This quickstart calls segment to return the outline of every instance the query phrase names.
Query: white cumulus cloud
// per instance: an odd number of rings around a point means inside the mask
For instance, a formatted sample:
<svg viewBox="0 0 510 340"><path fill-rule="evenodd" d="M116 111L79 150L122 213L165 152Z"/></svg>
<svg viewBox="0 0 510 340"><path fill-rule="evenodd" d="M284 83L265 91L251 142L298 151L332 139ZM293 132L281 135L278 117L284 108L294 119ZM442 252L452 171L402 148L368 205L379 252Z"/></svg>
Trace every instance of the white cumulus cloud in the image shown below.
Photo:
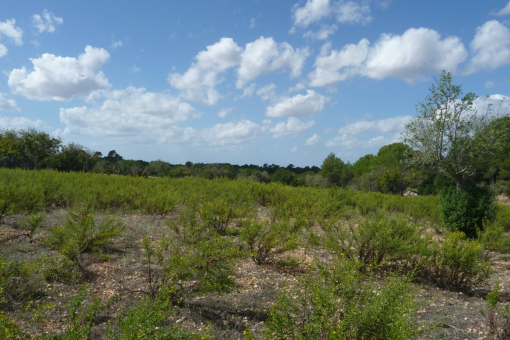
<svg viewBox="0 0 510 340"><path fill-rule="evenodd" d="M33 128L39 128L46 127L46 123L41 120L36 120L34 121L24 117L10 117L0 116L0 129L24 129L32 127Z"/></svg>
<svg viewBox="0 0 510 340"><path fill-rule="evenodd" d="M56 17L53 13L49 12L45 9L41 14L34 14L32 18L32 22L34 26L38 29L39 33L45 32L46 31L51 33L55 31L55 26L63 23L63 19L59 17Z"/></svg>
<svg viewBox="0 0 510 340"><path fill-rule="evenodd" d="M8 50L5 45L1 44L0 45L0 57L2 57L6 55L7 55L8 51Z"/></svg>
<svg viewBox="0 0 510 340"><path fill-rule="evenodd" d="M60 108L60 121L67 125L61 134L81 134L101 136L136 136L150 140L158 140L166 138L169 134L173 135L183 130L174 126L190 118L197 117L198 113L193 107L177 98L165 93L148 92L143 88L129 87L123 90L111 91L103 91L99 96L105 99L100 105L89 107L85 106L65 109Z"/></svg>
<svg viewBox="0 0 510 340"><path fill-rule="evenodd" d="M290 135L297 134L313 126L315 121L304 122L294 117L289 117L286 123L282 122L275 125L275 127L270 129L270 132L273 133L273 138L278 138L284 135Z"/></svg>
<svg viewBox="0 0 510 340"><path fill-rule="evenodd" d="M0 38L3 38L3 36L10 38L16 45L21 46L23 43L22 38L23 32L20 28L15 26L16 22L16 20L15 19L11 19L4 22L0 22Z"/></svg>
<svg viewBox="0 0 510 340"><path fill-rule="evenodd" d="M382 34L379 40L373 45L366 39L362 39L357 45L351 44L345 45L340 51L332 50L329 43L324 45L315 63L315 70L309 74L310 86L331 86L356 75L361 75L376 79L382 79L388 77L396 77L410 83L423 80L426 75L433 73L439 73L444 69L456 72L457 66L467 58L467 51L458 37L448 37L442 40L439 33L433 30L425 28L412 28L400 35Z"/></svg>
<svg viewBox="0 0 510 340"><path fill-rule="evenodd" d="M299 26L306 27L312 23L320 20L325 17L329 16L331 11L330 4L330 0L307 0L306 4L301 8L297 3L293 8L293 13L294 25Z"/></svg>
<svg viewBox="0 0 510 340"><path fill-rule="evenodd" d="M95 90L109 88L108 80L102 72L97 70L110 58L108 53L105 49L87 46L84 53L77 58L56 56L52 54L45 53L39 59L30 59L33 65L33 71L30 72L24 67L12 70L9 75L8 83L14 93L22 95L30 99L43 101L48 100L59 100L57 101L69 100L77 95L86 95Z"/></svg>
<svg viewBox="0 0 510 340"><path fill-rule="evenodd" d="M491 14L499 16L509 15L510 13L510 0L509 2L505 7L498 11L494 13Z"/></svg>
<svg viewBox="0 0 510 340"><path fill-rule="evenodd" d="M410 82L421 80L426 75L432 73L439 73L443 70L448 70L455 73L458 65L467 58L467 51L459 38L454 36L446 38L442 40L440 34L433 30L425 28L412 28L407 30L404 34L400 36L396 35L384 34L381 37L370 50L369 55L361 72L362 75L377 79L382 79L388 77L395 77Z"/></svg>
<svg viewBox="0 0 510 340"><path fill-rule="evenodd" d="M19 109L16 102L12 99L5 99L2 93L0 93L0 110L7 111L18 111Z"/></svg>
<svg viewBox="0 0 510 340"><path fill-rule="evenodd" d="M228 69L237 66L241 61L241 56L242 48L237 45L231 38L223 38L218 42L205 48L207 50L199 52L195 58L196 60L184 74L174 73L169 75L168 80L171 85L176 88L183 91L187 100L199 101L209 105L215 105L220 97L220 94L215 90L215 86L223 81L218 76Z"/></svg>
<svg viewBox="0 0 510 340"><path fill-rule="evenodd" d="M201 137L204 142L211 146L220 146L237 144L246 143L254 140L262 133L263 129L257 124L248 120L243 120L236 123L232 122L221 124L217 124L213 127L204 129L201 133Z"/></svg>
<svg viewBox="0 0 510 340"><path fill-rule="evenodd" d="M283 69L291 69L291 77L298 77L301 73L305 61L309 54L308 49L295 49L289 44L285 42L277 43L271 38L260 37L259 39L247 44L241 55L241 62L237 72L238 77L237 88L242 88L248 82L254 79L263 73L269 73Z"/></svg>
<svg viewBox="0 0 510 340"><path fill-rule="evenodd" d="M316 31L317 32L312 31L308 31L303 34L303 38L309 38L317 40L325 40L338 29L338 26L333 24L334 25L323 25L320 30Z"/></svg>
<svg viewBox="0 0 510 340"><path fill-rule="evenodd" d="M293 97L287 98L274 105L267 108L266 116L271 117L281 117L304 116L324 110L330 99L312 90L307 90L307 94L303 95L299 94Z"/></svg>
<svg viewBox="0 0 510 340"><path fill-rule="evenodd" d="M314 145L320 142L321 138L316 134L313 135L313 136L307 139L305 145L310 146Z"/></svg>
<svg viewBox="0 0 510 340"><path fill-rule="evenodd" d="M510 63L510 30L505 26L496 20L492 20L485 23L480 27L477 28L475 36L470 46L474 54L469 64L466 68L465 73L470 74L482 69L491 70Z"/></svg>
<svg viewBox="0 0 510 340"><path fill-rule="evenodd" d="M413 118L407 114L406 116L401 116L393 117L385 119L369 121L364 120L355 122L348 125L340 129L338 133L344 134L348 134L355 135L360 134L366 132L370 130L374 130L378 131L382 133L394 133L403 131L405 128L405 124L409 122Z"/></svg>

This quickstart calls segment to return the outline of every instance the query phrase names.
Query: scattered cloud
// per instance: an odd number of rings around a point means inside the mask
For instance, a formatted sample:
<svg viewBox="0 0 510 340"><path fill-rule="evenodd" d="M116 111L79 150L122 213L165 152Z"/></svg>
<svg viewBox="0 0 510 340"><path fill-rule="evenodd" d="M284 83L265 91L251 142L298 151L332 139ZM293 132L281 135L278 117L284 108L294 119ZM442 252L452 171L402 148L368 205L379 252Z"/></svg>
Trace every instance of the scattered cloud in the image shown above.
<svg viewBox="0 0 510 340"><path fill-rule="evenodd" d="M245 88L244 88L242 96L241 96L242 98L247 97L251 97L255 91L256 87L256 85L257 84L253 83L251 84Z"/></svg>
<svg viewBox="0 0 510 340"><path fill-rule="evenodd" d="M256 27L256 19L254 18L253 17L250 21L249 28L252 29Z"/></svg>
<svg viewBox="0 0 510 340"><path fill-rule="evenodd" d="M499 67L510 63L510 30L505 26L496 20L491 20L478 27L474 38L470 45L472 51L474 55L465 70L465 74L471 74L483 69L484 70L493 70Z"/></svg>
<svg viewBox="0 0 510 340"><path fill-rule="evenodd" d="M467 56L467 52L459 38L454 36L442 39L439 33L433 30L425 28L412 28L400 35L382 34L379 40L371 46L367 39L362 39L357 45L351 44L345 45L341 51L332 50L329 43L325 44L315 62L315 70L309 74L310 86L331 86L356 75L361 75L379 80L388 77L399 78L409 83L424 80L426 75L433 73L439 73L445 69L450 70L455 73L459 63L465 60Z"/></svg>
<svg viewBox="0 0 510 340"><path fill-rule="evenodd" d="M304 116L314 113L320 112L325 109L327 103L329 102L330 98L322 95L312 90L307 90L307 94L303 95L299 94L293 97L287 98L282 100L273 106L267 107L266 116L271 117L281 117Z"/></svg>
<svg viewBox="0 0 510 340"><path fill-rule="evenodd" d="M341 134L345 134L356 135L364 133L371 130L376 131L383 133L398 133L402 132L405 128L405 124L409 122L413 118L408 115L406 116L399 116L385 119L369 121L365 120L358 121L354 123L348 125L340 129L339 132Z"/></svg>
<svg viewBox="0 0 510 340"><path fill-rule="evenodd" d="M485 88L488 89L493 88L495 85L495 83L491 81L487 81L485 84Z"/></svg>
<svg viewBox="0 0 510 340"><path fill-rule="evenodd" d="M302 83L298 83L294 86L289 88L288 90L289 94L290 92L294 92L302 90L306 88L306 85Z"/></svg>
<svg viewBox="0 0 510 340"><path fill-rule="evenodd" d="M293 152L297 152L298 150L298 148L299 147L295 146L289 151Z"/></svg>
<svg viewBox="0 0 510 340"><path fill-rule="evenodd" d="M218 117L222 118L226 118L228 114L229 114L235 109L233 108L222 108L224 109L219 110L217 114L218 116Z"/></svg>
<svg viewBox="0 0 510 340"><path fill-rule="evenodd" d="M206 50L199 52L195 58L196 62L183 74L173 73L169 75L168 80L173 87L183 91L184 98L195 101L199 101L207 105L215 105L222 96L214 88L224 80L219 75L231 68L237 67L237 88L241 89L248 83L263 73L269 73L288 68L291 70L291 77L296 77L300 75L305 60L309 53L308 49L295 49L286 42L277 43L271 38L261 37L255 41L247 44L244 49L240 47L230 38L223 38L214 45L207 46ZM247 91L244 91L243 96L251 96L255 88L250 85Z"/></svg>
<svg viewBox="0 0 510 340"><path fill-rule="evenodd" d="M491 13L492 15L501 16L510 15L510 1L504 8L496 12Z"/></svg>
<svg viewBox="0 0 510 340"><path fill-rule="evenodd" d="M53 13L49 12L45 9L41 14L34 14L32 17L32 22L34 27L38 29L39 33L46 32L50 32L50 33L55 31L55 26L63 23L63 19L59 17L56 17Z"/></svg>
<svg viewBox="0 0 510 340"><path fill-rule="evenodd" d="M319 55L316 59L315 65L315 70L309 74L310 86L318 87L323 86L331 86L335 84L359 73L363 65L367 58L369 50L369 41L366 39L362 39L357 45L351 44L345 45L343 49L339 51L335 50L331 51L331 43L327 43L322 47Z"/></svg>
<svg viewBox="0 0 510 340"><path fill-rule="evenodd" d="M23 44L22 36L23 34L21 28L15 26L17 20L13 19L9 19L4 22L0 22L0 38L1 40L4 36L10 39L15 45L20 46ZM0 44L0 58L8 54L8 49L4 44Z"/></svg>
<svg viewBox="0 0 510 340"><path fill-rule="evenodd" d="M302 8L297 4L295 4L292 10L293 14L294 24L296 26L306 27L312 23L320 20L330 15L331 8L330 7L330 0L307 0L306 4Z"/></svg>
<svg viewBox="0 0 510 340"><path fill-rule="evenodd" d="M105 136L124 137L160 141L160 142L185 131L189 138L191 130L182 129L173 126L188 119L199 116L196 110L190 105L166 93L147 92L144 88L129 87L123 90L109 91L103 91L97 96L104 99L102 103L97 105L60 109L60 121L67 125L61 134L81 134L97 136Z"/></svg>
<svg viewBox="0 0 510 340"><path fill-rule="evenodd" d="M334 16L337 22L343 24L360 24L364 25L371 21L370 8L368 4L362 4L352 1L346 1L342 0L338 1L322 0L307 0L306 4L300 8L297 3L292 10L292 15L294 23L291 33L295 31L297 27L307 27L313 23L329 17Z"/></svg>
<svg viewBox="0 0 510 340"><path fill-rule="evenodd" d="M15 100L11 99L6 99L2 93L0 93L0 110L7 111L19 111L19 108Z"/></svg>
<svg viewBox="0 0 510 340"><path fill-rule="evenodd" d="M307 139L305 145L310 146L314 145L320 142L321 140L320 136L319 136L316 134L313 135L313 136Z"/></svg>
<svg viewBox="0 0 510 340"><path fill-rule="evenodd" d="M271 84L266 85L261 88L257 90L256 94L264 101L275 101L277 97L276 96L275 92L276 86L274 83L269 83Z"/></svg>
<svg viewBox="0 0 510 340"><path fill-rule="evenodd" d="M1 44L0 45L0 57L2 57L8 54L8 50L5 45Z"/></svg>
<svg viewBox="0 0 510 340"><path fill-rule="evenodd" d="M42 128L47 126L45 122L41 120L36 120L34 121L24 117L10 117L0 116L0 129L25 129L30 127L37 128Z"/></svg>
<svg viewBox="0 0 510 340"><path fill-rule="evenodd" d="M238 79L237 84L237 88L242 88L248 82L254 79L263 73L270 73L275 71L289 68L291 71L291 77L298 77L301 73L305 61L309 54L308 49L295 49L289 44L285 42L279 43L275 42L272 38L265 38L263 36L253 42L247 44L241 55L241 62L237 72Z"/></svg>
<svg viewBox="0 0 510 340"><path fill-rule="evenodd" d="M141 69L137 67L134 65L133 65L131 69L131 72L134 73L140 73L141 71Z"/></svg>
<svg viewBox="0 0 510 340"><path fill-rule="evenodd" d="M123 46L123 42L121 41L114 41L111 45L111 47L115 49L116 48L122 47Z"/></svg>
<svg viewBox="0 0 510 340"><path fill-rule="evenodd" d="M196 60L184 74L174 73L170 74L167 81L174 87L180 90L184 91L184 97L189 100L198 101L208 105L215 105L221 96L215 89L216 85L222 82L218 75L230 68L237 66L241 61L241 56L242 48L237 45L231 38L222 38L220 41L207 47L205 51L199 52L195 58Z"/></svg>
<svg viewBox="0 0 510 340"><path fill-rule="evenodd" d="M217 124L213 127L204 129L201 133L201 137L203 141L212 146L220 146L245 143L255 140L263 131L261 127L257 124L248 120L243 120L236 123L231 122L223 124Z"/></svg>
<svg viewBox="0 0 510 340"><path fill-rule="evenodd" d="M324 40L328 39L329 35L333 34L338 28L338 26L334 24L330 25L323 25L320 30L316 31L317 32L312 31L308 31L303 34L303 38L310 38L316 40Z"/></svg>
<svg viewBox="0 0 510 340"><path fill-rule="evenodd" d="M69 100L78 95L86 95L95 90L110 88L108 81L102 71L96 71L110 58L108 53L105 49L87 46L84 53L77 58L56 56L52 54L45 53L40 58L34 59L30 59L33 65L33 71L28 72L26 68L16 69L12 70L9 75L8 83L14 93L22 95L29 99L42 101L55 100L60 101Z"/></svg>
<svg viewBox="0 0 510 340"><path fill-rule="evenodd" d="M273 138L277 138L281 137L285 135L294 135L299 133L311 127L315 124L315 121L304 122L294 117L289 117L287 123L283 122L276 124L275 127L270 129L270 132L273 133Z"/></svg>

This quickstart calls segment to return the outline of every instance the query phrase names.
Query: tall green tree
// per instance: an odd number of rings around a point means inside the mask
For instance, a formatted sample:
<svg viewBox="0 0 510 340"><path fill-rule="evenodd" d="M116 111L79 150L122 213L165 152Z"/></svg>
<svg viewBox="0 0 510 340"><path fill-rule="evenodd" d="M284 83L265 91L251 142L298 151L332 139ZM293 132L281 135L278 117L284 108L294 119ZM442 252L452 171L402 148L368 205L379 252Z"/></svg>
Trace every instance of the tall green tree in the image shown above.
<svg viewBox="0 0 510 340"><path fill-rule="evenodd" d="M417 106L418 116L407 124L403 134L404 142L410 146L414 152L411 163L423 165L436 170L454 181L458 190L462 190L479 175L485 173L494 163L501 152L504 138L510 132L498 119L502 114L498 109L488 105L483 112L478 112L472 102L478 97L473 93L462 94L461 86L452 84L452 77L450 72L443 71L439 80L431 86L429 95Z"/></svg>
<svg viewBox="0 0 510 340"><path fill-rule="evenodd" d="M323 177L327 178L331 184L345 186L352 177L352 165L349 163L345 163L338 157L334 153L330 153L323 162L320 173Z"/></svg>
<svg viewBox="0 0 510 340"><path fill-rule="evenodd" d="M31 128L18 130L12 129L0 130L0 158L7 159L18 167L25 170L32 169L41 169L46 166L45 161L51 156L57 154L61 145L61 139L52 137L47 133Z"/></svg>

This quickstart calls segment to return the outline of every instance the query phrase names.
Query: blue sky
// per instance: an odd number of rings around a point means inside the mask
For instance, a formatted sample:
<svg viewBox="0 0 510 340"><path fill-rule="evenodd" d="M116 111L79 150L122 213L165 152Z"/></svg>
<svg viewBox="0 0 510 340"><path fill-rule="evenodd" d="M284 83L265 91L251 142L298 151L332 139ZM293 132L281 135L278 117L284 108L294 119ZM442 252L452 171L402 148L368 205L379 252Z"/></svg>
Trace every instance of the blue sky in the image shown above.
<svg viewBox="0 0 510 340"><path fill-rule="evenodd" d="M381 146L398 141L405 124L416 115L415 105L424 99L431 84L443 68L454 73L454 82L462 85L465 92L473 92L496 103L504 99L503 112L509 104L506 98L510 93L510 1L493 1L315 0L275 1L257 0L120 1L4 0L0 9L0 129L34 127L104 154L113 149L126 158L149 160L161 159L170 163L199 162L225 162L236 164L320 165L331 151L344 160L353 162L367 153L376 153ZM481 98L477 103L481 108L486 100Z"/></svg>

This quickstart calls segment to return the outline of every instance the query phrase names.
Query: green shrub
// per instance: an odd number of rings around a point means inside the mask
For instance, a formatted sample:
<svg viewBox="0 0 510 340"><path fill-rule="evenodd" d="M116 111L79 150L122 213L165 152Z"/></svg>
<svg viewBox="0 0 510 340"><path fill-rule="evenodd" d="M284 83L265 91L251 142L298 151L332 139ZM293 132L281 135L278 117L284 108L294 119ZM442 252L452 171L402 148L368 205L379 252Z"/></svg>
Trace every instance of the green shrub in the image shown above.
<svg viewBox="0 0 510 340"><path fill-rule="evenodd" d="M501 253L506 253L510 252L510 234L504 234L504 228L498 220L494 221L490 221L484 218L483 223L483 230L477 230L477 237L479 242L484 245L485 249L491 251L495 251Z"/></svg>
<svg viewBox="0 0 510 340"><path fill-rule="evenodd" d="M254 262L260 265L269 263L274 260L275 256L291 250L297 249L301 241L300 235L301 227L298 225L292 225L289 221L285 221L273 223L266 221L261 222L251 221L243 224L240 236L241 241L245 243L248 248L250 255Z"/></svg>
<svg viewBox="0 0 510 340"><path fill-rule="evenodd" d="M485 187L478 187L471 185L462 190L458 190L452 186L444 188L441 193L440 205L442 222L448 231L459 231L463 232L469 237L475 237L477 228L483 228L482 222L484 218L491 219L495 217L496 207L493 195L489 189Z"/></svg>
<svg viewBox="0 0 510 340"><path fill-rule="evenodd" d="M25 339L26 335L21 329L15 322L15 321L8 316L4 314L4 312L0 310L0 339L11 340Z"/></svg>
<svg viewBox="0 0 510 340"><path fill-rule="evenodd" d="M107 218L98 223L95 219L95 215L92 209L87 207L83 207L75 211L69 210L68 215L63 225L50 229L50 235L47 242L58 249L60 253L77 265L81 267L83 252L98 252L102 251L109 246L111 238L119 236L122 232L124 228L123 222L111 218Z"/></svg>
<svg viewBox="0 0 510 340"><path fill-rule="evenodd" d="M40 226L45 217L45 213L38 213L36 214L31 214L23 217L20 222L20 227L24 229L28 230L30 239L32 239L32 238L35 233L35 232Z"/></svg>
<svg viewBox="0 0 510 340"><path fill-rule="evenodd" d="M11 306L12 304L42 297L44 295L42 285L43 281L36 269L36 263L25 263L17 261L9 261L3 258L0 258L0 304L4 304L7 306Z"/></svg>
<svg viewBox="0 0 510 340"><path fill-rule="evenodd" d="M410 288L410 278L393 276L382 284L371 277L359 273L359 264L351 261L336 262L331 269L317 261L312 264L310 272L298 279L297 285L285 289L281 292L271 310L269 318L266 322L267 329L265 333L266 339L375 339L415 339L417 334L416 322L413 314L416 308L413 292Z"/></svg>
<svg viewBox="0 0 510 340"><path fill-rule="evenodd" d="M510 230L510 206L501 204L498 204L497 207L496 212L496 216L495 220L503 226L505 231L506 231Z"/></svg>
<svg viewBox="0 0 510 340"><path fill-rule="evenodd" d="M483 315L487 317L487 327L491 336L495 339L510 339L510 306L507 302L502 308L498 308L498 303L500 299L501 295L499 291L500 285L499 280L494 286L490 293L488 293L486 298L487 306L487 314L485 314L481 308L480 311ZM497 320L502 318L504 321L502 327L499 326L499 320Z"/></svg>
<svg viewBox="0 0 510 340"><path fill-rule="evenodd" d="M115 324L108 327L106 334L108 340L154 339L177 340L210 339L212 338L207 331L195 331L185 330L173 325L168 325L168 319L175 314L175 307L173 307L168 295L166 292L161 292L152 299L148 297L142 298L133 308L129 310L123 315L118 317Z"/></svg>
<svg viewBox="0 0 510 340"><path fill-rule="evenodd" d="M67 257L61 255L53 256L46 256L46 254L38 259L38 263L40 266L40 270L43 277L46 282L51 283L59 282L62 283L69 283L76 282L80 276L80 274L76 269L76 265Z"/></svg>
<svg viewBox="0 0 510 340"><path fill-rule="evenodd" d="M207 198L201 203L198 211L201 218L205 225L219 233L224 234L228 226L233 220L244 217L249 213L250 208L246 201L241 197L231 194L223 194L218 197Z"/></svg>
<svg viewBox="0 0 510 340"><path fill-rule="evenodd" d="M439 287L458 291L466 291L486 281L490 275L490 261L483 247L478 241L467 239L464 233L460 232L448 232L441 241L432 243L430 248L426 250L427 254L422 252L424 261L422 263L422 275L439 286Z"/></svg>
<svg viewBox="0 0 510 340"><path fill-rule="evenodd" d="M416 224L410 223L409 220L403 217L390 217L386 214L380 212L379 214L358 219L350 222L346 225L341 224L332 228L327 233L327 238L325 242L326 247L338 255L338 257L357 261L361 263L361 269L364 270L390 263L394 263L399 261L413 267L419 259L415 255L419 252L421 248L426 247L428 238L426 236L422 237L423 233L423 227L420 227Z"/></svg>

